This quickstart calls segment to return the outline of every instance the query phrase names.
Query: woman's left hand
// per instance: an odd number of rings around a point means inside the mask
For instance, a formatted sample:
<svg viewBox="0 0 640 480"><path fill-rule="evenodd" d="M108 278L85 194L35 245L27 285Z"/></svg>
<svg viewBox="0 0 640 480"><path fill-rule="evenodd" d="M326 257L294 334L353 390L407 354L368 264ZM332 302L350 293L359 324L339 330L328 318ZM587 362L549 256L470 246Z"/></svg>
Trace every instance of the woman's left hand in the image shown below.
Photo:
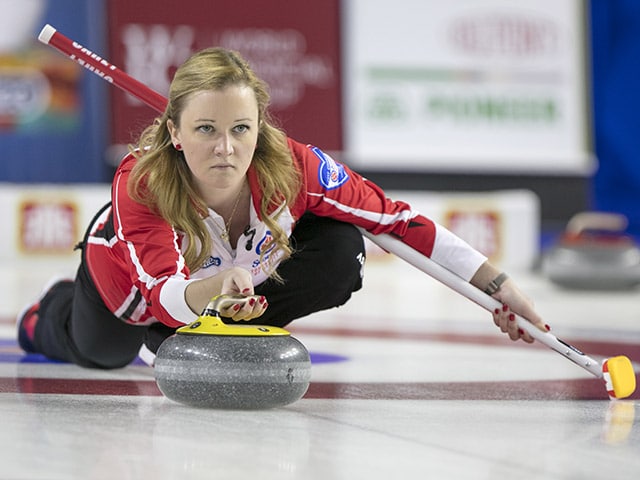
<svg viewBox="0 0 640 480"><path fill-rule="evenodd" d="M513 280L509 279L503 283L498 291L491 296L502 303L502 308L497 308L493 313L493 319L495 324L514 341L521 339L528 343L533 343L534 339L529 333L518 327L516 320L515 314L520 315L534 325L543 332L547 332L551 329L544 323L542 319L535 310L533 304L518 288Z"/></svg>

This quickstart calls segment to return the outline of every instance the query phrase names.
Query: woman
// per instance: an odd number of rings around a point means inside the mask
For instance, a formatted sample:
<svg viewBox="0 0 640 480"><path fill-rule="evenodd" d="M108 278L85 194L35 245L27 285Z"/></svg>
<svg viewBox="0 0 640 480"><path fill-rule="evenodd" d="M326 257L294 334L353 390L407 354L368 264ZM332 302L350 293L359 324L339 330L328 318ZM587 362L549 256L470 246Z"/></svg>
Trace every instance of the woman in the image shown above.
<svg viewBox="0 0 640 480"><path fill-rule="evenodd" d="M114 176L111 201L93 220L81 245L82 256L76 279L57 281L19 317L19 340L23 350L89 367L114 368L125 366L135 358L142 345L152 353L178 327L194 320L213 296L223 293L246 295L247 301L229 306L222 313L226 321L242 321L281 326L310 313L344 304L360 286L364 254L363 239L354 224L375 234L389 233L501 301L505 307L493 313L494 322L513 340L534 341L529 335L517 328L513 312L521 314L544 332L547 328L515 284L466 243L403 203L388 200L382 190L313 146L304 145L286 137L269 119L267 88L237 53L214 47L195 54L178 69L170 88L167 110L141 136L139 144L122 162Z"/></svg>

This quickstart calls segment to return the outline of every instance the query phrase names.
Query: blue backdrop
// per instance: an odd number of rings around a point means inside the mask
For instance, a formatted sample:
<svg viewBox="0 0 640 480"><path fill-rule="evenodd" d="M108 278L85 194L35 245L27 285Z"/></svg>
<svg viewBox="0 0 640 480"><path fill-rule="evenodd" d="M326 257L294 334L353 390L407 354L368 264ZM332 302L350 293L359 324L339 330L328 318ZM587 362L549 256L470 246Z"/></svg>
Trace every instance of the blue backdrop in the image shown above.
<svg viewBox="0 0 640 480"><path fill-rule="evenodd" d="M107 180L108 171L103 157L108 138L105 95L107 86L103 80L83 72L79 77L80 86L79 105L71 126L56 129L51 119L48 127L38 129L20 128L0 128L0 181L17 182L94 182ZM49 23L71 38L99 53L104 51L106 25L103 0L47 0L41 21L33 32L35 47L30 47L25 55L32 57L38 54L37 35L44 24ZM16 0L14 8L21 9L20 2ZM63 84L65 79L58 78Z"/></svg>
<svg viewBox="0 0 640 480"><path fill-rule="evenodd" d="M595 209L623 213L630 219L630 232L640 235L640 158L638 158L640 137L640 121L638 114L640 107L640 2L636 0L592 0L591 5L594 124L595 148L600 165L593 179L593 201Z"/></svg>

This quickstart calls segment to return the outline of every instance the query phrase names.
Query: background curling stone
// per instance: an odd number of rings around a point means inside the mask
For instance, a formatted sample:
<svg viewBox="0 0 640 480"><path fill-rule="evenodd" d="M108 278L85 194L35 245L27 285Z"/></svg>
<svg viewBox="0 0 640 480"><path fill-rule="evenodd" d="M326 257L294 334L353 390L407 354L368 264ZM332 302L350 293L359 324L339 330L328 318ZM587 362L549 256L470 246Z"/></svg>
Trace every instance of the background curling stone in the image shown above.
<svg viewBox="0 0 640 480"><path fill-rule="evenodd" d="M267 409L286 405L295 402L305 394L309 386L311 367L309 353L302 343L290 335L288 331L277 327L252 325L224 324L220 317L219 310L230 304L246 301L250 297L223 295L213 298L203 313L195 322L179 329L160 346L155 361L154 372L159 389L168 399L194 407L228 409Z"/></svg>
<svg viewBox="0 0 640 480"><path fill-rule="evenodd" d="M593 290L621 290L633 288L640 283L640 248L630 236L624 234L628 221L623 215L597 212L583 212L572 217L559 241L553 246L543 258L542 267L543 274L556 284L565 288Z"/></svg>

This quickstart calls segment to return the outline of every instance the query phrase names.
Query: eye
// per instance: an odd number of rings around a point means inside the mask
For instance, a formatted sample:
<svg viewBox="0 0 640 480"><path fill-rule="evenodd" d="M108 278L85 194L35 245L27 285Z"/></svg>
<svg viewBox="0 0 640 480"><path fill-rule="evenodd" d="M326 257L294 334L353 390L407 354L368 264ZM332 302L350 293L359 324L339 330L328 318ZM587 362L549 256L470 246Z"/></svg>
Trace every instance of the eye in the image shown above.
<svg viewBox="0 0 640 480"><path fill-rule="evenodd" d="M205 124L197 127L197 130L202 133L211 133L214 129L212 125Z"/></svg>
<svg viewBox="0 0 640 480"><path fill-rule="evenodd" d="M233 130L236 133L244 133L248 131L250 127L248 125L242 124L234 127Z"/></svg>

